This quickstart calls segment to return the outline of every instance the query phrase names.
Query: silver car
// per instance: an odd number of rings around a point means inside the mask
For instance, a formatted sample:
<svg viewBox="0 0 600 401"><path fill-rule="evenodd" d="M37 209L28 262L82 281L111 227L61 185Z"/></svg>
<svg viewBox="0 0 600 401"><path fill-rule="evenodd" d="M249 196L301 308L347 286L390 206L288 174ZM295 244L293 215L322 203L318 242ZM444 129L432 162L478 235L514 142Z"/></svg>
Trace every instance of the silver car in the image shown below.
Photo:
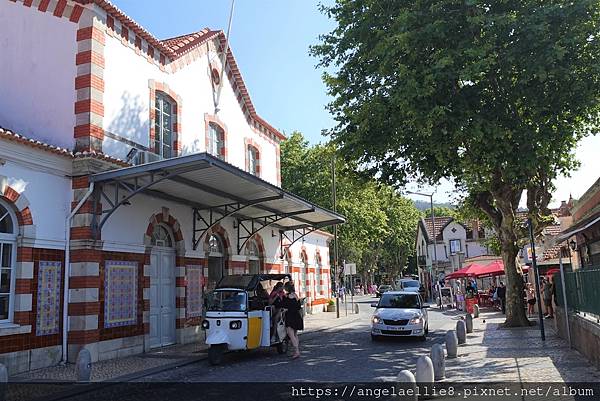
<svg viewBox="0 0 600 401"><path fill-rule="evenodd" d="M403 291L390 291L383 294L379 302L371 304L376 309L372 318L372 322L371 337L374 341L386 336L390 337L407 336L418 337L424 341L428 333L428 317L427 310L430 305L423 303L419 293Z"/></svg>

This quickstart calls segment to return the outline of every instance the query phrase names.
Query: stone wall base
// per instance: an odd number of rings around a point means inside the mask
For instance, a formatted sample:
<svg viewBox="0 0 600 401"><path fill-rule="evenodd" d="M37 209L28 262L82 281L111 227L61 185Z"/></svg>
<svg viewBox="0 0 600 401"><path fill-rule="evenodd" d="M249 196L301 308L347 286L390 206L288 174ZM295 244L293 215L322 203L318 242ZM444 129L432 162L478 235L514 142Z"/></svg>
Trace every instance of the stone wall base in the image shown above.
<svg viewBox="0 0 600 401"><path fill-rule="evenodd" d="M600 325L584 317L569 313L569 324L572 346L577 350L600 370ZM564 309L555 305L555 327L560 337L568 340Z"/></svg>
<svg viewBox="0 0 600 401"><path fill-rule="evenodd" d="M13 375L29 371L57 365L60 361L62 356L62 348L59 344L55 346L53 346L0 354L0 362L6 366L9 375Z"/></svg>

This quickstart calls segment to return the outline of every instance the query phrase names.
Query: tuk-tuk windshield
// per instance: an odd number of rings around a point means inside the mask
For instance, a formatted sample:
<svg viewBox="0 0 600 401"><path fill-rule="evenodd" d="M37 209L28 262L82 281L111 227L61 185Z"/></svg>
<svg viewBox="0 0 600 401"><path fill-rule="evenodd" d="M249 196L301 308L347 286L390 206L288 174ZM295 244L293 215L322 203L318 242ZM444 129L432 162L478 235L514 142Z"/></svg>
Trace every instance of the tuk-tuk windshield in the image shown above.
<svg viewBox="0 0 600 401"><path fill-rule="evenodd" d="M247 296L245 291L233 290L219 290L209 293L208 297L207 310L210 311L246 311L247 307Z"/></svg>

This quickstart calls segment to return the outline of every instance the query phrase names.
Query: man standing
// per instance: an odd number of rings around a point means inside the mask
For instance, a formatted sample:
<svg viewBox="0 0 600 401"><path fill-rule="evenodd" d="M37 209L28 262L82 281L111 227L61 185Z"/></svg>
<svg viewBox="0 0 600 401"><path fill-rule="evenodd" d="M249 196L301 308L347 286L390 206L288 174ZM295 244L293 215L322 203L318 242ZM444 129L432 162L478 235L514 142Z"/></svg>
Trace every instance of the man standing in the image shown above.
<svg viewBox="0 0 600 401"><path fill-rule="evenodd" d="M546 318L550 319L554 318L553 313L552 299L553 293L553 284L550 276L544 279L543 292L543 297L544 303L546 310Z"/></svg>
<svg viewBox="0 0 600 401"><path fill-rule="evenodd" d="M502 313L505 314L506 310L506 288L503 283L504 282L500 282L500 284L498 288L497 289L497 296L500 301L501 305Z"/></svg>

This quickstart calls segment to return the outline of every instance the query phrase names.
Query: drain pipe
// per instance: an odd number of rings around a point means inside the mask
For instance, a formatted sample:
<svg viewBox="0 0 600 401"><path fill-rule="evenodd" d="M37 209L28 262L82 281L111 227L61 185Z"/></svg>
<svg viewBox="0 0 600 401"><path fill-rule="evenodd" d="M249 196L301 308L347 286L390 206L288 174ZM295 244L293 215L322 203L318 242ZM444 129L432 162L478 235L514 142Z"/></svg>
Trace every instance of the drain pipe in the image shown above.
<svg viewBox="0 0 600 401"><path fill-rule="evenodd" d="M70 234L71 222L74 216L92 194L94 189L94 182L90 182L89 185L88 190L76 206L71 212L66 219L65 228L65 273L63 297L63 306L62 349L62 357L61 364L67 364L68 330L68 315L69 293L69 281L71 269L70 266Z"/></svg>

